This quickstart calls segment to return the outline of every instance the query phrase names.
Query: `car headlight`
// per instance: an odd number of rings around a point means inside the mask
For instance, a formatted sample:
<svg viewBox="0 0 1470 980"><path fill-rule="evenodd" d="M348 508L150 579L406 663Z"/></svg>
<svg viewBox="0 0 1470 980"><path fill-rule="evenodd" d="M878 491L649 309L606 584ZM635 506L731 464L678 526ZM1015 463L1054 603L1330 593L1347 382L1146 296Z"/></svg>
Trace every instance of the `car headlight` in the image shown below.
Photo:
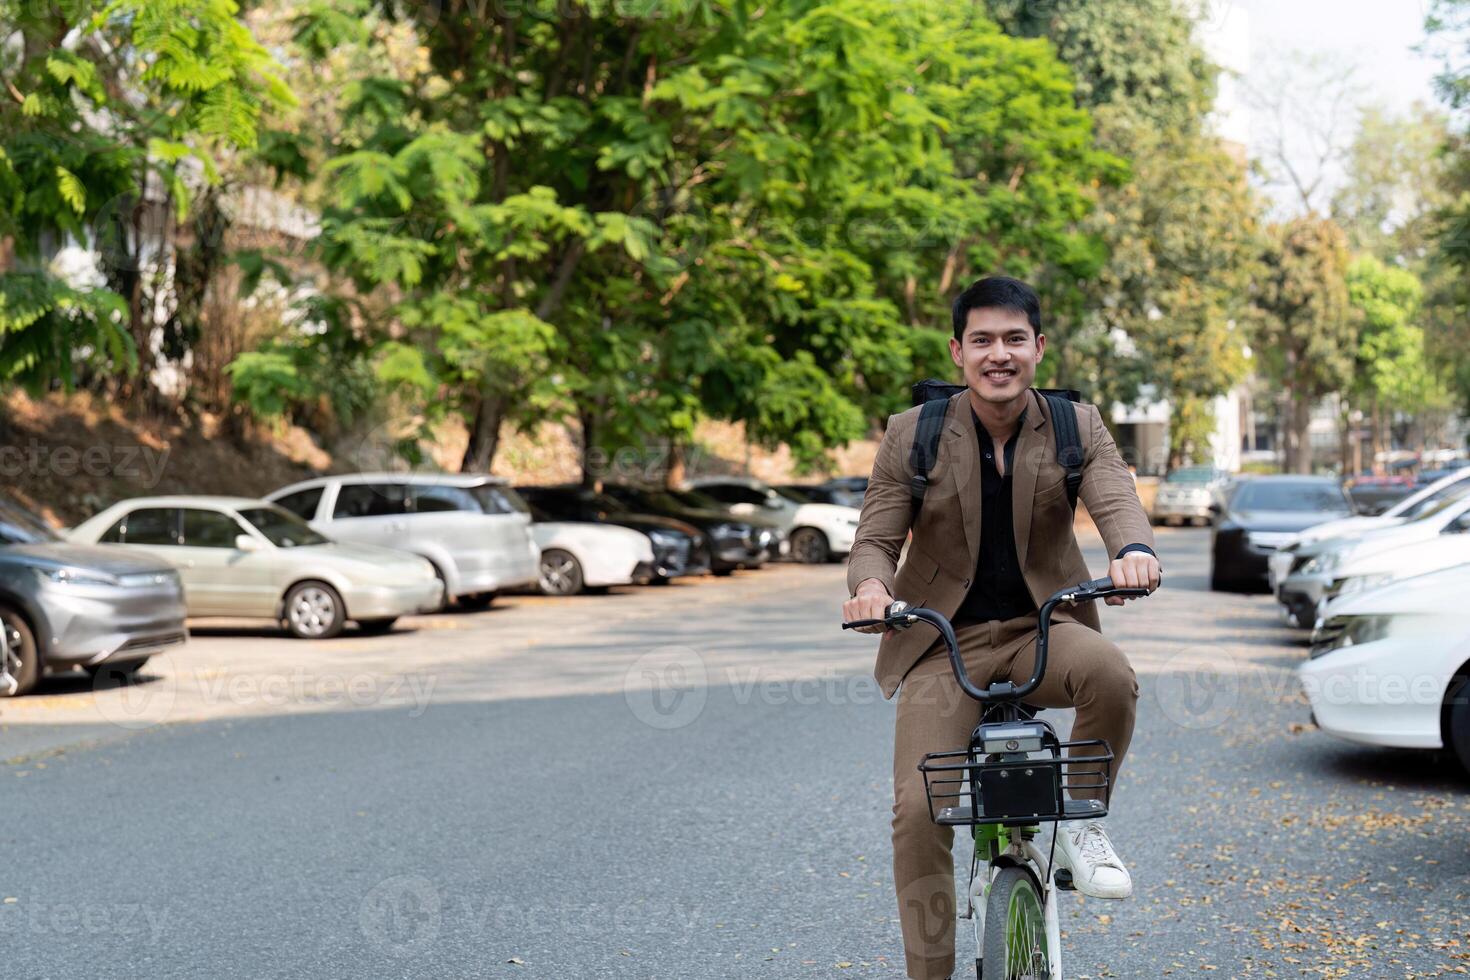
<svg viewBox="0 0 1470 980"><path fill-rule="evenodd" d="M51 569L38 569L39 573L51 582L64 585L105 586L114 586L118 584L117 580L109 574L80 569L63 567Z"/></svg>
<svg viewBox="0 0 1470 980"><path fill-rule="evenodd" d="M1302 569L1304 574L1316 574L1330 572L1341 564L1341 552L1332 551L1324 553L1308 561Z"/></svg>
<svg viewBox="0 0 1470 980"><path fill-rule="evenodd" d="M665 529L652 529L647 532L651 540L656 544L663 547L673 547L680 543L684 535L674 531Z"/></svg>
<svg viewBox="0 0 1470 980"><path fill-rule="evenodd" d="M1395 616L1375 615L1353 616L1333 616L1315 631L1309 658L1315 659L1335 651L1357 645L1374 642L1389 636Z"/></svg>
<svg viewBox="0 0 1470 980"><path fill-rule="evenodd" d="M714 525L710 530L710 534L714 537L727 538L740 538L745 536L749 529L747 525L727 522Z"/></svg>
<svg viewBox="0 0 1470 980"><path fill-rule="evenodd" d="M1336 589L1335 595L1340 596L1368 590L1393 581L1393 576L1389 573L1378 573L1378 574L1354 576L1339 580L1335 583Z"/></svg>

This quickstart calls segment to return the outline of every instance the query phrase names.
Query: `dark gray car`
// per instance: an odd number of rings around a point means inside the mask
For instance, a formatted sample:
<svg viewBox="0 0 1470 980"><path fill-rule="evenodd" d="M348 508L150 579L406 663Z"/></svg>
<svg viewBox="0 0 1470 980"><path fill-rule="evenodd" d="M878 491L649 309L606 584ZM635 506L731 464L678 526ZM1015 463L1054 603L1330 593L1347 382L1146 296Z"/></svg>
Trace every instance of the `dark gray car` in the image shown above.
<svg viewBox="0 0 1470 980"><path fill-rule="evenodd" d="M39 516L0 498L0 698L28 693L45 672L81 667L94 675L104 671L126 676L135 673L154 652L186 641L185 608L179 576L173 568L157 558L65 542Z"/></svg>

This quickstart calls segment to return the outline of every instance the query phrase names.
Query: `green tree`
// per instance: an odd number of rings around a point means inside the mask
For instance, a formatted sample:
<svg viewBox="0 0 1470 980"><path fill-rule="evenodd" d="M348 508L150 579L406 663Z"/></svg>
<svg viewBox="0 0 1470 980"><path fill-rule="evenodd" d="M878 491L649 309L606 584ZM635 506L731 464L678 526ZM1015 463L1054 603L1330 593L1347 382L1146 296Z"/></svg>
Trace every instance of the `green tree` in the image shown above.
<svg viewBox="0 0 1470 980"><path fill-rule="evenodd" d="M0 72L8 95L0 101L0 379L39 387L75 383L89 371L121 373L141 367L146 386L158 320L146 276L163 276L160 256L167 238L156 230L185 215L197 190L216 179L218 155L255 144L262 111L287 106L292 99L271 58L242 25L230 0L115 1L102 4L85 1L55 5L0 1ZM67 282L49 267L54 253L69 241L96 248L107 287Z"/></svg>
<svg viewBox="0 0 1470 980"><path fill-rule="evenodd" d="M1308 431L1313 406L1325 395L1348 388L1357 351L1357 339L1346 279L1349 260L1345 234L1334 222L1310 213L1271 228L1263 272L1256 285L1259 359L1269 378L1283 391L1286 424L1285 467L1289 473L1311 473L1312 457Z"/></svg>
<svg viewBox="0 0 1470 980"><path fill-rule="evenodd" d="M320 257L351 286L338 295L354 312L335 329L372 336L381 374L433 411L461 412L473 429L465 467L488 467L501 425L562 416L578 420L587 457L657 440L681 444L703 415L745 422L751 438L786 443L808 463L900 405L914 375L942 364L947 295L962 276L999 265L1085 268L1086 243L1075 227L1089 207L1090 185L1115 164L1092 147L1088 115L1071 102L1071 79L1043 44L1009 39L967 3L805 2L775 6L687 1L655 5L533 4L484 17L469 3L411 9L401 21L327 5L305 7L298 20L297 43L306 51L372 50L374 70L343 85L326 153ZM425 58L395 60L384 53L406 25Z"/></svg>
<svg viewBox="0 0 1470 980"><path fill-rule="evenodd" d="M1427 342L1434 357L1449 366L1452 386L1463 409L1470 412L1470 326L1470 128L1463 111L1470 106L1470 0L1435 0L1426 21L1431 49L1442 57L1444 67L1437 81L1442 98L1455 113L1444 153L1444 165L1439 186L1444 199L1434 216L1433 236L1435 241L1426 277L1429 290Z"/></svg>
<svg viewBox="0 0 1470 980"><path fill-rule="evenodd" d="M1101 186L1097 207L1083 226L1102 244L1106 254L1093 273L1080 279L1064 270L1048 270L1044 276L1053 322L1052 339L1061 340L1058 377L1067 384L1092 392L1097 401L1132 403L1145 392L1171 401L1170 454L1174 463L1204 448L1213 427L1210 402L1242 379L1249 368L1244 354L1249 285L1261 247L1255 221L1260 208L1248 189L1244 169L1204 127L1213 104L1216 70L1193 39L1194 24L1185 6L1170 0L1136 0L1109 4L1072 0L1043 4L997 0L991 5L1003 26L1016 34L1047 37L1076 75L1076 97L1094 115L1101 147L1130 161L1129 180Z"/></svg>

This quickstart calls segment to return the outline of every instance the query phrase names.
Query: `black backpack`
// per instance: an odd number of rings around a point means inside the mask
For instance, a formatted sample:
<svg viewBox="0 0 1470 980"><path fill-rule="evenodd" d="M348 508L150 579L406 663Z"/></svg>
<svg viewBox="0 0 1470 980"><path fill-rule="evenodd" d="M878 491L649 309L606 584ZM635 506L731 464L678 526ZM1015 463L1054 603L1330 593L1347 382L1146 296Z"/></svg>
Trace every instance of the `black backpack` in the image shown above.
<svg viewBox="0 0 1470 980"><path fill-rule="evenodd" d="M918 518L928 484L928 474L936 461L948 399L955 394L965 390L966 386L928 379L912 385L913 405L922 405L910 458L914 474L911 481L912 509L911 523ZM1080 400L1080 392L1070 389L1035 389L1046 400L1056 432L1057 461L1066 471L1066 490L1069 505L1074 511L1083 476L1083 454L1076 418L1074 403Z"/></svg>

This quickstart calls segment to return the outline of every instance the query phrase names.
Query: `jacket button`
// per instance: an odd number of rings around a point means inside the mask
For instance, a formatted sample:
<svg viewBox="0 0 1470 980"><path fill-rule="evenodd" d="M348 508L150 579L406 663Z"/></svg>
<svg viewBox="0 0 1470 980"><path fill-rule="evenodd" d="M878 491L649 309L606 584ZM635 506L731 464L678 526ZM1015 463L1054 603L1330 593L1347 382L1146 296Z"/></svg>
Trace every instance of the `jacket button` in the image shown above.
<svg viewBox="0 0 1470 980"><path fill-rule="evenodd" d="M970 586L970 581L968 578L964 583L964 587L967 588Z"/></svg>

